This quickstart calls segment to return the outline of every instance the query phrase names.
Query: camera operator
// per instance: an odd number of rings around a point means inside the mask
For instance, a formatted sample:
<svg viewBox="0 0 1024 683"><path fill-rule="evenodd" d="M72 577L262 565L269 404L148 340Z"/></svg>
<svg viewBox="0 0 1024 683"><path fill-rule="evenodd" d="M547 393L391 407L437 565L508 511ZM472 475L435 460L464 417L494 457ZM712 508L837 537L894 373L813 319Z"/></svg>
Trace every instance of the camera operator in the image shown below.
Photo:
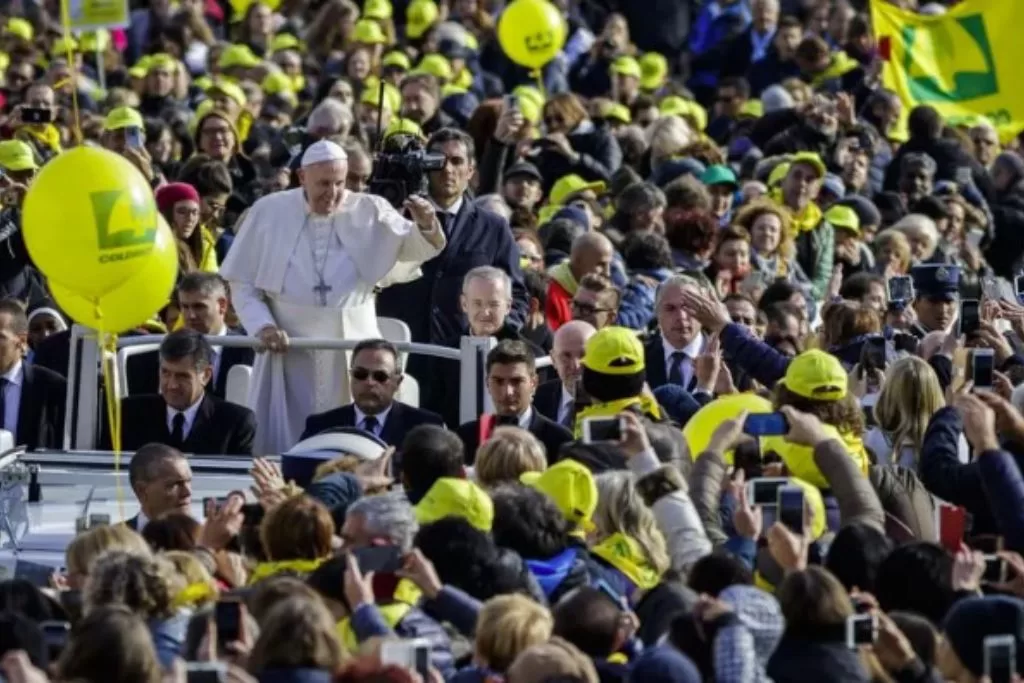
<svg viewBox="0 0 1024 683"><path fill-rule="evenodd" d="M525 318L528 301L519 264L519 253L508 224L503 218L475 206L466 193L475 169L473 140L465 133L455 129L442 129L431 135L426 151L444 155L446 161L442 169L428 173L429 198L436 209L448 242L440 255L423 264L423 276L415 281L387 288L378 296L378 316L399 318L409 324L413 342L443 344L463 330L465 320L459 304L463 277L471 268L489 265L504 270L512 279L513 301L510 319L517 326L521 326Z"/></svg>

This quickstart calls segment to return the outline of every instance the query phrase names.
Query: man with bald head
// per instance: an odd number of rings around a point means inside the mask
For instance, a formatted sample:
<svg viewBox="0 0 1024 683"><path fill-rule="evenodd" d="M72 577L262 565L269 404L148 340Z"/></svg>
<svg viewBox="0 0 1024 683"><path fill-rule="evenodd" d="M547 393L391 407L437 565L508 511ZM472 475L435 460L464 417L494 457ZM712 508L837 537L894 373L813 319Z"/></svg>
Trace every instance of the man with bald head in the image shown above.
<svg viewBox="0 0 1024 683"><path fill-rule="evenodd" d="M561 326L554 336L553 346L550 356L558 377L539 386L534 397L534 406L544 417L570 428L574 425L575 413L576 387L582 372L581 362L586 343L596 332L595 328L589 323L579 320L572 320Z"/></svg>
<svg viewBox="0 0 1024 683"><path fill-rule="evenodd" d="M556 332L563 324L573 319L572 302L579 288L579 283L586 275L595 274L610 277L614 248L606 236L596 232L586 232L575 239L572 244L569 259L555 266L550 272L551 282L548 289L545 313L549 327Z"/></svg>
<svg viewBox="0 0 1024 683"><path fill-rule="evenodd" d="M259 421L254 450L259 453L281 453L299 440L307 417L350 402L348 362L344 351L289 350L289 337L344 339L379 338L374 288L383 281L391 283L412 279L419 265L440 253L446 240L431 204L421 197L409 197L400 213L381 197L347 190L348 157L339 145L324 139L309 146L301 158L301 187L265 196L252 206L220 271L230 284L234 307L246 330L260 339L263 353L256 358L249 399Z"/></svg>

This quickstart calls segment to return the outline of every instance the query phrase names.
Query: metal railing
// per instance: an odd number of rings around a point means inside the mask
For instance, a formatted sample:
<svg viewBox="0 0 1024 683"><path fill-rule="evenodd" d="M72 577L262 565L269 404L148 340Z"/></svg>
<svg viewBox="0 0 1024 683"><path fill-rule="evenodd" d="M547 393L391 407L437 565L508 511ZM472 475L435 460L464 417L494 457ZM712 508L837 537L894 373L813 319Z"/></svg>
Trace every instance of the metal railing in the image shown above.
<svg viewBox="0 0 1024 683"><path fill-rule="evenodd" d="M91 450L96 448L100 415L100 377L98 371L101 351L94 330L75 324L71 331L68 375L69 389L67 393L63 443L64 450ZM399 352L423 355L456 361L460 363L459 414L460 423L474 420L483 412L493 412L493 406L486 390L486 355L498 343L491 337L462 337L459 348L400 341L393 342ZM165 335L142 335L118 338L113 380L121 395L127 395L127 361L135 349L143 347L156 348ZM302 338L291 338L289 351L314 350L351 351L362 340ZM238 335L212 335L206 337L212 346L254 348L259 346L259 339ZM549 356L537 360L538 370L548 367L552 364ZM422 387L430 378L416 377Z"/></svg>

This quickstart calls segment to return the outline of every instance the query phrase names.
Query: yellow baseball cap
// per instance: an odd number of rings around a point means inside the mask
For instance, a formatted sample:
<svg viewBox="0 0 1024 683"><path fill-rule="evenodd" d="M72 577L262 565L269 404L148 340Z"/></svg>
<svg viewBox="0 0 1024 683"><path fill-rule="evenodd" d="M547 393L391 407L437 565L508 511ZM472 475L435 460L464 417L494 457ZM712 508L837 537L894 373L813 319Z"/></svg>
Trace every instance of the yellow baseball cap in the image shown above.
<svg viewBox="0 0 1024 683"><path fill-rule="evenodd" d="M631 375L644 371L645 367L644 347L636 332L628 328L617 326L610 326L600 330L590 338L586 344L582 365L595 372L612 375Z"/></svg>
<svg viewBox="0 0 1024 683"><path fill-rule="evenodd" d="M152 55L144 55L137 60L128 70L128 74L133 78L144 78L148 72L149 67L152 61Z"/></svg>
<svg viewBox="0 0 1024 683"><path fill-rule="evenodd" d="M860 219L856 212L851 207L843 205L834 205L824 213L824 219L835 227L842 228L860 235Z"/></svg>
<svg viewBox="0 0 1024 683"><path fill-rule="evenodd" d="M32 25L28 20L16 17L8 19L5 28L5 33L16 36L28 42L32 41L34 37L34 30Z"/></svg>
<svg viewBox="0 0 1024 683"><path fill-rule="evenodd" d="M393 8L390 0L366 0L363 9L363 17L384 21L391 19L393 15Z"/></svg>
<svg viewBox="0 0 1024 683"><path fill-rule="evenodd" d="M820 156L816 153L810 152L799 152L791 156L789 161L791 169L793 165L802 163L812 166L821 178L826 174L826 167Z"/></svg>
<svg viewBox="0 0 1024 683"><path fill-rule="evenodd" d="M610 68L612 73L634 77L640 79L642 75L641 67L635 58L628 56L622 56L615 59Z"/></svg>
<svg viewBox="0 0 1024 683"><path fill-rule="evenodd" d="M38 168L33 151L29 144L21 140L7 140L0 142L0 167L8 171L18 171L35 170Z"/></svg>
<svg viewBox="0 0 1024 683"><path fill-rule="evenodd" d="M261 89L268 95L278 95L283 97L293 104L297 104L297 99L292 79L286 74L282 72L269 72L261 83Z"/></svg>
<svg viewBox="0 0 1024 683"><path fill-rule="evenodd" d="M177 60L172 56L166 53L160 53L149 56L150 57L146 64L147 73L154 68L164 67L170 69L174 69L177 64Z"/></svg>
<svg viewBox="0 0 1024 683"><path fill-rule="evenodd" d="M428 524L450 516L463 518L476 528L489 533L492 527L494 514L493 503L486 491L471 481L464 479L443 477L436 480L424 497L414 508L415 516L420 525Z"/></svg>
<svg viewBox="0 0 1024 683"><path fill-rule="evenodd" d="M112 109L105 118L103 124L103 131L109 131L118 130L131 127L140 128L144 128L144 122L141 113L135 109L123 106Z"/></svg>
<svg viewBox="0 0 1024 683"><path fill-rule="evenodd" d="M655 90L661 87L664 83L667 77L668 71L668 62L664 55L654 52L649 52L641 56L639 63L641 73L640 82L641 88L648 90Z"/></svg>
<svg viewBox="0 0 1024 683"><path fill-rule="evenodd" d="M767 185L771 188L778 187L788 174L792 164L787 160L779 163L773 168L768 178Z"/></svg>
<svg viewBox="0 0 1024 683"><path fill-rule="evenodd" d="M271 53L289 49L302 51L302 43L296 36L290 33L278 33L271 39L270 48Z"/></svg>
<svg viewBox="0 0 1024 683"><path fill-rule="evenodd" d="M411 61L408 55L404 52L400 50L393 50L384 55L381 62L383 67L397 67L407 71L411 68Z"/></svg>
<svg viewBox="0 0 1024 683"><path fill-rule="evenodd" d="M605 119L612 119L628 125L632 120L630 110L624 105L620 103L613 103L602 112Z"/></svg>
<svg viewBox="0 0 1024 683"><path fill-rule="evenodd" d="M519 477L521 482L538 490L551 498L567 520L586 531L593 528L592 518L598 504L598 490L593 474L587 467L575 460L568 459L560 461L543 472L526 472Z"/></svg>
<svg viewBox="0 0 1024 683"><path fill-rule="evenodd" d="M664 97L659 104L659 112L664 116L674 115L683 118L689 118L698 129L702 131L706 129L708 117L706 109L698 103L686 99L676 95Z"/></svg>
<svg viewBox="0 0 1024 683"><path fill-rule="evenodd" d="M254 68L258 66L263 62L255 55L249 46L242 44L233 44L225 48L218 59L218 67L222 69L235 68Z"/></svg>
<svg viewBox="0 0 1024 683"><path fill-rule="evenodd" d="M552 187L549 193L549 205L561 206L564 205L568 198L575 194L587 191L592 191L599 195L605 192L606 188L606 182L600 181L588 182L578 175L574 174L569 174L558 179Z"/></svg>
<svg viewBox="0 0 1024 683"><path fill-rule="evenodd" d="M424 135L420 126L414 121L408 118L394 117L386 128L384 137L386 138L397 134L406 134L416 136L422 140L426 140L426 136Z"/></svg>
<svg viewBox="0 0 1024 683"><path fill-rule="evenodd" d="M540 120L545 100L543 93L536 87L528 85L522 85L512 89L512 94L518 98L520 111L525 120L532 124L536 124Z"/></svg>
<svg viewBox="0 0 1024 683"><path fill-rule="evenodd" d="M61 36L54 41L51 46L51 56L56 57L61 57L66 56L68 52L77 53L79 50L79 43L74 37L70 35L66 37Z"/></svg>
<svg viewBox="0 0 1024 683"><path fill-rule="evenodd" d="M764 115L763 103L758 99L749 99L741 106L740 115L752 118L759 118Z"/></svg>
<svg viewBox="0 0 1024 683"><path fill-rule="evenodd" d="M802 353L791 360L782 382L786 389L804 398L825 401L835 401L843 399L848 393L848 375L838 358L820 349L812 349Z"/></svg>
<svg viewBox="0 0 1024 683"><path fill-rule="evenodd" d="M426 54L417 65L413 73L425 73L430 74L443 81L451 81L454 75L451 64L447 58L440 54Z"/></svg>
<svg viewBox="0 0 1024 683"><path fill-rule="evenodd" d="M205 90L206 94L209 95L214 92L219 92L227 96L236 102L241 106L245 106L247 102L247 98L242 88L238 85L222 78L215 78Z"/></svg>
<svg viewBox="0 0 1024 683"><path fill-rule="evenodd" d="M356 22L353 33L353 42L372 45L377 44L386 44L388 40L381 26L377 21L370 19L362 19Z"/></svg>
<svg viewBox="0 0 1024 683"><path fill-rule="evenodd" d="M406 34L408 38L417 39L421 38L439 18L439 8L433 0L414 0L406 9Z"/></svg>

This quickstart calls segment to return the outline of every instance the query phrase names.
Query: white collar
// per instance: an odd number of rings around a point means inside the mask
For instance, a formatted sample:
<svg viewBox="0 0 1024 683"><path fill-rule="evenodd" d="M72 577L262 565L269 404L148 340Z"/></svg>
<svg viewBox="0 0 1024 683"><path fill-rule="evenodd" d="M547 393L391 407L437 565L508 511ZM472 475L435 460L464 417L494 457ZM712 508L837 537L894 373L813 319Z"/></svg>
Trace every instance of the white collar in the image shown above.
<svg viewBox="0 0 1024 683"><path fill-rule="evenodd" d="M3 373L3 377L10 384L19 386L23 383L24 373L23 361L18 359L6 373Z"/></svg>
<svg viewBox="0 0 1024 683"><path fill-rule="evenodd" d="M528 407L526 411L521 414L518 419L518 426L524 430L528 430L532 417L532 407Z"/></svg>
<svg viewBox="0 0 1024 683"><path fill-rule="evenodd" d="M560 383L561 393L561 399L558 405L559 409L570 403L575 403L575 398L567 389L564 383Z"/></svg>
<svg viewBox="0 0 1024 683"><path fill-rule="evenodd" d="M191 429L200 405L205 397L205 392L191 405L182 412L166 404L167 419L169 423L173 421L174 416L181 412L184 416L185 421L184 428L186 436Z"/></svg>
<svg viewBox="0 0 1024 683"><path fill-rule="evenodd" d="M208 336L226 336L228 333L228 328L226 324L222 324L220 331L215 332Z"/></svg>
<svg viewBox="0 0 1024 683"><path fill-rule="evenodd" d="M383 427L394 404L393 402L382 411L372 416L378 421L378 428ZM364 421L368 415L363 412L357 405L353 403L353 406L355 414L355 424L354 426L358 428Z"/></svg>
<svg viewBox="0 0 1024 683"><path fill-rule="evenodd" d="M443 213L453 216L457 215L461 209L464 202L464 196L460 196L452 205L447 208L441 208L432 198L430 201L437 211Z"/></svg>
<svg viewBox="0 0 1024 683"><path fill-rule="evenodd" d="M702 352L704 344L704 338L702 334L698 334L688 345L682 348L675 348L662 333L662 342L665 353L665 357L668 358L674 353L681 351L689 358L693 361Z"/></svg>
<svg viewBox="0 0 1024 683"><path fill-rule="evenodd" d="M141 533L144 527L148 524L149 520L141 508L140 507L136 520L136 533Z"/></svg>

